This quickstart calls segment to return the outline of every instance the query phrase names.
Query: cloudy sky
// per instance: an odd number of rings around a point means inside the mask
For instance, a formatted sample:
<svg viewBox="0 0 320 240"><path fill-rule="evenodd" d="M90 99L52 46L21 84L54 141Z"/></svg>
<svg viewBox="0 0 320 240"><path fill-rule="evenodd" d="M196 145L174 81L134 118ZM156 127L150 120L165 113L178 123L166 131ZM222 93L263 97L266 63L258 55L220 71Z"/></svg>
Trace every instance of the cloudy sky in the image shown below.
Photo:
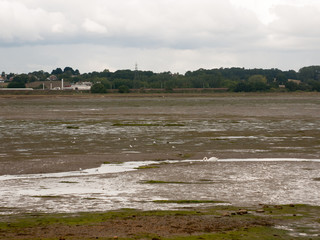
<svg viewBox="0 0 320 240"><path fill-rule="evenodd" d="M41 70L50 71L58 67L70 66L83 72L100 71L107 69L114 71L120 69L134 69L136 62L140 70L151 70L157 72L167 71L183 73L187 71L202 68L210 69L224 67L267 68L292 69L297 70L304 66L320 64L320 0L147 0L0 0L0 71L17 73Z"/></svg>

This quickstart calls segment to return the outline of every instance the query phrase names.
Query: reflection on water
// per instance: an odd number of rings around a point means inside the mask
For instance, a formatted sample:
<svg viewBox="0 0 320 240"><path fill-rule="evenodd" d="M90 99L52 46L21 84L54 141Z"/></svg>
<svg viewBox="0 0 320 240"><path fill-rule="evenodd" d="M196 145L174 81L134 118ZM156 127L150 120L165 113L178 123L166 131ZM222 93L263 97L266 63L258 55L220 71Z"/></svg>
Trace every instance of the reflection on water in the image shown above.
<svg viewBox="0 0 320 240"><path fill-rule="evenodd" d="M81 170L73 172L62 173L4 176L0 177L0 198L2 214L21 212L33 212L37 211L48 212L104 211L122 208L134 208L146 210L157 209L173 209L186 206L179 204L156 204L153 200L167 199L172 200L192 199L199 200L203 199L224 201L234 205L278 204L301 203L306 204L319 205L320 194L318 190L320 186L320 182L314 180L319 178L320 160L284 159L214 159L209 161L199 160L130 162L119 164L107 164L95 169ZM157 168L136 169L152 163ZM153 179L153 184L146 182Z"/></svg>

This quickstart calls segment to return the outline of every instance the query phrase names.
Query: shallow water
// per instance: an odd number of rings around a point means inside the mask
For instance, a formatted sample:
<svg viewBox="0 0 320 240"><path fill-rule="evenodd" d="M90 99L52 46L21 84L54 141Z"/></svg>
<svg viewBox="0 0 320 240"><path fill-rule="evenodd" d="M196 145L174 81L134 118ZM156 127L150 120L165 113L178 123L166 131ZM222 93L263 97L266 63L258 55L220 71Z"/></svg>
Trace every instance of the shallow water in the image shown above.
<svg viewBox="0 0 320 240"><path fill-rule="evenodd" d="M24 212L52 212L103 211L124 208L131 208L147 210L164 209L175 209L191 206L187 204L165 204L155 203L154 200L211 200L224 201L228 204L242 205L247 206L261 204L290 204L288 203L319 205L320 194L318 190L320 186L320 160L294 159L214 159L210 161L198 160L130 162L119 164L105 164L99 168L63 173L0 176L0 190L1 214ZM150 164L159 168L136 169L140 166L145 166ZM164 182L155 184L145 183L149 180ZM208 206L211 204L197 204L197 206Z"/></svg>
<svg viewBox="0 0 320 240"><path fill-rule="evenodd" d="M224 201L230 204L246 205L262 203L269 204L300 203L319 205L319 187L320 169L318 160L303 160L303 158L320 159L320 95L295 95L286 94L250 96L232 95L225 97L162 97L112 98L86 97L2 98L0 112L0 210L2 214L25 212L55 212L100 211L122 208L157 209L172 209L189 205L161 204L152 201L160 199L179 200L200 199ZM100 168L85 170L78 169L86 162L94 162L89 166L97 166L106 161L114 162L125 161L128 156L139 156L130 158L137 161L142 154L158 159L201 158L205 156L216 156L222 159L215 161L141 162L104 165ZM51 172L60 171L66 167L80 170L75 172L27 175L23 173ZM156 162L159 168L141 169L137 170L135 167ZM146 184L146 180L164 181L168 183L156 184ZM3 175L11 173L16 175Z"/></svg>

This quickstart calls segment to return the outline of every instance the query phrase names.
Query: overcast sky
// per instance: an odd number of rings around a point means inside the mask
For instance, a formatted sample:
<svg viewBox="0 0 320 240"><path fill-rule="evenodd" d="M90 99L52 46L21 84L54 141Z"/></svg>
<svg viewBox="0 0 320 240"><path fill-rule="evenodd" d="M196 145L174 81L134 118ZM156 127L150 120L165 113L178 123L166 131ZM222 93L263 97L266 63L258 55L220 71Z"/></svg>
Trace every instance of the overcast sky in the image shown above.
<svg viewBox="0 0 320 240"><path fill-rule="evenodd" d="M125 69L134 69L137 62L139 70L150 70L156 72L170 71L184 73L189 70L204 68L208 69L224 67L266 68L292 69L297 70L304 66L320 64L320 0L315 0L0 0L0 71L19 73L40 70L50 71L56 68L69 66L84 72Z"/></svg>

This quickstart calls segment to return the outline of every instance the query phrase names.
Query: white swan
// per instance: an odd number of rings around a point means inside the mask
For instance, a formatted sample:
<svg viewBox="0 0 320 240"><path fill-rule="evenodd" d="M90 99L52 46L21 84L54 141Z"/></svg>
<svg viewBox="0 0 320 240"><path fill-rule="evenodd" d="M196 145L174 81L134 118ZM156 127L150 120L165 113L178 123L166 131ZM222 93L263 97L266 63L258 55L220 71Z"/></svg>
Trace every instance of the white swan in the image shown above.
<svg viewBox="0 0 320 240"><path fill-rule="evenodd" d="M203 161L216 161L219 159L215 157L210 157L210 158L205 157L204 156Z"/></svg>

